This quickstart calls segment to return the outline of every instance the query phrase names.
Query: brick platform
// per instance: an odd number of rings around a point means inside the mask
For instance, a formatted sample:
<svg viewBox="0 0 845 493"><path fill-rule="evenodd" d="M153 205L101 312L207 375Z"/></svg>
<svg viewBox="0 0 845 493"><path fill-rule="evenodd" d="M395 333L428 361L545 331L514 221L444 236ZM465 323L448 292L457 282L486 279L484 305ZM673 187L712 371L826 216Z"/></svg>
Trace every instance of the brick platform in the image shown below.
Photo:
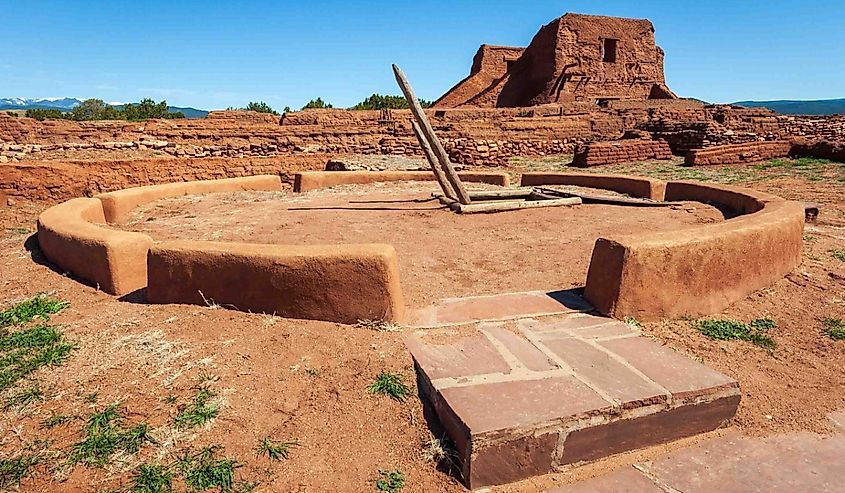
<svg viewBox="0 0 845 493"><path fill-rule="evenodd" d="M413 355L421 393L436 413L442 426L452 439L461 460L463 479L470 488L506 483L549 472L568 464L575 464L716 429L734 416L740 397L737 382L639 334L632 326L610 319L576 312L541 321L527 318L506 322L483 322L465 326L418 331L408 335L405 342Z"/></svg>
<svg viewBox="0 0 845 493"><path fill-rule="evenodd" d="M605 142L596 142L577 146L575 150L572 165L576 167L589 167L601 165L643 161L652 159L667 160L673 158L671 150L667 142L663 140L638 140L633 139Z"/></svg>

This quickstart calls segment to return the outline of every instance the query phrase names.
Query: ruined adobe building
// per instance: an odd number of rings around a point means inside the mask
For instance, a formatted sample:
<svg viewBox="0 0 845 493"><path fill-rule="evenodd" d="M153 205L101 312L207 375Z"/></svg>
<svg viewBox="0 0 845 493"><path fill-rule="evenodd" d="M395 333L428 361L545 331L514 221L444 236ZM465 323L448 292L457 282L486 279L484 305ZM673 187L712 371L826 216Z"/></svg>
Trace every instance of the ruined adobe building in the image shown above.
<svg viewBox="0 0 845 493"><path fill-rule="evenodd" d="M452 108L464 106L485 107L519 107L576 101L671 99L677 98L666 85L663 68L664 51L655 44L653 23L644 19L629 19L568 13L541 28L527 48L482 45L475 56L470 75L451 89L434 104L440 108Z"/></svg>

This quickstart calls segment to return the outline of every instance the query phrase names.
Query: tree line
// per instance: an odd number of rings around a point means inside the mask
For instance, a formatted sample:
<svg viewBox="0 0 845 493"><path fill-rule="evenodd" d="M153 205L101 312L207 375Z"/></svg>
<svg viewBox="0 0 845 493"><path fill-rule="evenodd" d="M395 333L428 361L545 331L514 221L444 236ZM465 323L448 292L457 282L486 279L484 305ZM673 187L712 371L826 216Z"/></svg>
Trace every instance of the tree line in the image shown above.
<svg viewBox="0 0 845 493"><path fill-rule="evenodd" d="M58 109L30 109L26 110L25 116L39 120L50 119L64 119L77 121L116 120L141 121L155 118L162 119L171 119L186 118L182 112L170 112L166 101L157 102L147 97L137 104L128 103L120 106L112 106L99 99L85 99L70 111L64 112Z"/></svg>

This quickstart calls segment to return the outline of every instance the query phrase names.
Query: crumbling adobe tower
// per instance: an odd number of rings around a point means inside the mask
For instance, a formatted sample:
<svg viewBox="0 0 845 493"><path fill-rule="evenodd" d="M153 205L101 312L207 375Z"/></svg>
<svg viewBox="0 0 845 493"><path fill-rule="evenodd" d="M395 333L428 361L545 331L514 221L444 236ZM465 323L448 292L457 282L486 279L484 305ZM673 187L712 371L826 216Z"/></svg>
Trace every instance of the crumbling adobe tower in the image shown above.
<svg viewBox="0 0 845 493"><path fill-rule="evenodd" d="M435 103L435 107L517 107L573 101L672 99L677 97L666 87L663 69L664 51L655 44L653 23L644 19L631 19L567 13L540 29L527 48L505 47L482 45L475 56L470 75L447 92Z"/></svg>

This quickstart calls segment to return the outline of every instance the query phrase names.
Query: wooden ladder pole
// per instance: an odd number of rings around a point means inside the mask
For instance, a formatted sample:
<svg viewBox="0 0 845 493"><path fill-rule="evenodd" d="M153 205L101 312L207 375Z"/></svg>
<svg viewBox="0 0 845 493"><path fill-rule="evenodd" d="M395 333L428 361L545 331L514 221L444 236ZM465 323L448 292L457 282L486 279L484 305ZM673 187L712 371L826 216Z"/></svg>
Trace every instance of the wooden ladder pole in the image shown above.
<svg viewBox="0 0 845 493"><path fill-rule="evenodd" d="M416 122L412 120L411 122L413 130L419 142L423 152L445 196L456 201L456 196L443 171L440 167L430 145L423 135L421 130Z"/></svg>
<svg viewBox="0 0 845 493"><path fill-rule="evenodd" d="M433 128L428 120L403 72L395 63L392 66L397 82L401 89L408 103L412 113L418 124L423 135L431 146L444 174L454 190L457 200L462 204L469 204L471 201L470 197L453 167L444 148L434 132Z"/></svg>

